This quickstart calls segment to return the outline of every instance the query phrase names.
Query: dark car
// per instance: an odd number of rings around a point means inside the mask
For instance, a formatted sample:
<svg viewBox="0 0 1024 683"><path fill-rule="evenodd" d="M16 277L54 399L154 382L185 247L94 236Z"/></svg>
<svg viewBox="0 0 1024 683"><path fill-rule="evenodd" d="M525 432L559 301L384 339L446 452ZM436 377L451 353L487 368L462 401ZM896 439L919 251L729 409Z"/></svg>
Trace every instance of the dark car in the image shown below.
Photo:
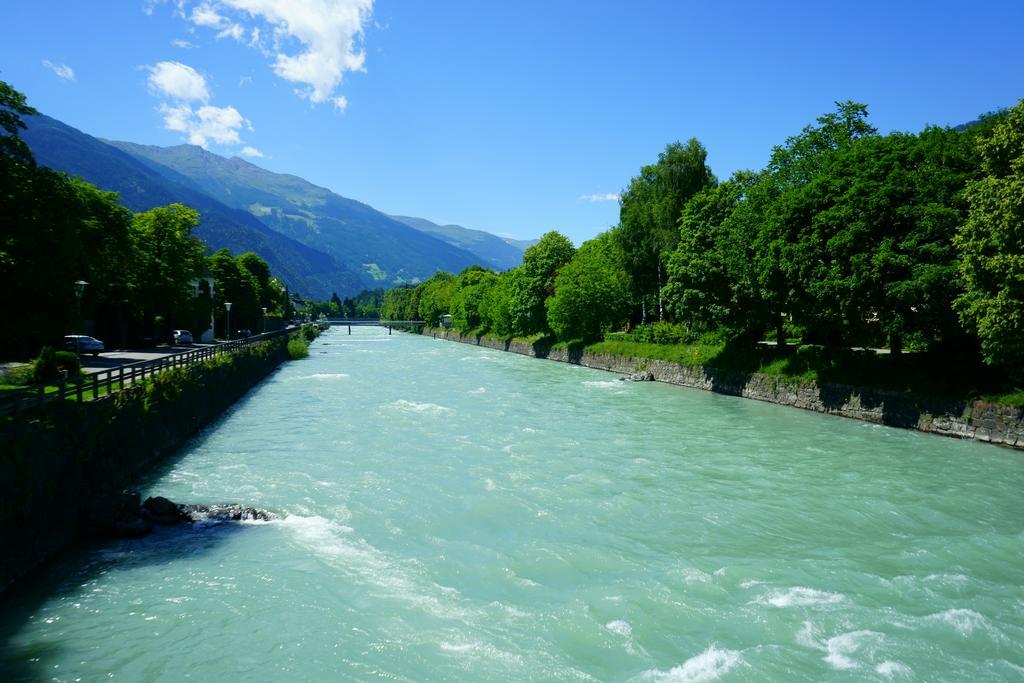
<svg viewBox="0 0 1024 683"><path fill-rule="evenodd" d="M64 339L65 348L70 351L82 354L90 353L96 357L101 352L105 350L103 342L90 336L82 335L66 335Z"/></svg>
<svg viewBox="0 0 1024 683"><path fill-rule="evenodd" d="M252 336L251 330L247 329L240 329L236 331L236 338L242 338Z"/></svg>

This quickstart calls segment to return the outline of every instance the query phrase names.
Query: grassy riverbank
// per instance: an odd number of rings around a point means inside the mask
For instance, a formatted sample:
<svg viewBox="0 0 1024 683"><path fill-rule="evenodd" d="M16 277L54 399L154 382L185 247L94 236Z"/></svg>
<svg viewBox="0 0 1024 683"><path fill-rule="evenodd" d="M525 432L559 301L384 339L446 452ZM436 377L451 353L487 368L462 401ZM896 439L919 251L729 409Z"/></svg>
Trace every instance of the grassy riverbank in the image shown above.
<svg viewBox="0 0 1024 683"><path fill-rule="evenodd" d="M809 345L791 345L781 349L772 345L737 346L711 340L692 343L663 344L635 341L627 335L613 334L601 341L589 344L558 342L552 337L539 334L526 337L502 338L470 331L469 336L484 337L501 342L518 341L540 348L563 349L624 358L662 360L693 368L708 368L739 373L769 375L779 381L796 385L811 382L840 384L967 400L980 400L1007 405L1024 406L1024 390L1013 385L1005 375L973 358L922 352L904 353L898 360L871 350L856 350Z"/></svg>

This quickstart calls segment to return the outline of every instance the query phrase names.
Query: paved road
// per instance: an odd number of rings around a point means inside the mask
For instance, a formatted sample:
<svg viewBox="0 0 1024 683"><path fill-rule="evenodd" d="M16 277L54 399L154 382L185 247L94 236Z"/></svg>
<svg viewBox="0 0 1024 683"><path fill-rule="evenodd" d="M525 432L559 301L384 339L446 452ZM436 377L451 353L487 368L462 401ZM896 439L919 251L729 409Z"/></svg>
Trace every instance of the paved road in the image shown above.
<svg viewBox="0 0 1024 683"><path fill-rule="evenodd" d="M212 344L192 344L194 345L162 346L153 349L141 350L121 350L105 352L96 357L89 355L81 356L83 372L95 372L133 363L152 360L177 353L212 346Z"/></svg>

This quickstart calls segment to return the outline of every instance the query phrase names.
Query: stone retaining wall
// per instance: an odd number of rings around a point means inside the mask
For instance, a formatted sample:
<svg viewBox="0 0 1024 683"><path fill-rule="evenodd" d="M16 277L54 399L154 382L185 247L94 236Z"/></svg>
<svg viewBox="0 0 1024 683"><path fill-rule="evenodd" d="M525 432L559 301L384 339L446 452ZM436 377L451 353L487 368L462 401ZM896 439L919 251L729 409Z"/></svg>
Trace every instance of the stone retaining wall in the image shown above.
<svg viewBox="0 0 1024 683"><path fill-rule="evenodd" d="M8 425L0 434L0 592L67 545L84 528L96 503L132 484L142 470L180 448L196 431L216 418L288 358L287 337L281 337L214 360L160 373L156 378L127 387L124 391L90 402L55 401L47 405L44 414Z"/></svg>
<svg viewBox="0 0 1024 683"><path fill-rule="evenodd" d="M670 361L614 356L560 348L553 348L516 341L508 342L486 337L463 336L452 330L425 329L423 333L439 338L625 374L641 371L651 372L657 381L748 398L881 424L959 438L972 439L1024 449L1024 408L978 401L973 402L907 394L894 391L840 384L815 382L789 383L775 376L722 371L710 368L684 366Z"/></svg>

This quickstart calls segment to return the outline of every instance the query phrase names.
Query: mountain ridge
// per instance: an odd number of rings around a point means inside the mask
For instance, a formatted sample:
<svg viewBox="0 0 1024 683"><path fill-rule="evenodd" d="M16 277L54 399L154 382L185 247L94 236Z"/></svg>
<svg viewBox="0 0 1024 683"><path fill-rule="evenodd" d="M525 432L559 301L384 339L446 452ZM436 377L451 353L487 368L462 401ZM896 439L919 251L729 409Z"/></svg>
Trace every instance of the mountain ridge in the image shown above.
<svg viewBox="0 0 1024 683"><path fill-rule="evenodd" d="M364 203L344 197L295 175L273 172L237 157L227 158L192 145L162 147L110 140L111 145L127 153L157 171L176 179L187 178L191 183L224 204L249 213L273 230L332 256L340 263L361 274L370 285L383 286L418 282L429 277L437 270L459 271L483 260L480 256L399 222Z"/></svg>
<svg viewBox="0 0 1024 683"><path fill-rule="evenodd" d="M453 224L441 225L423 218L398 215L390 215L394 219L406 224L413 228L433 235L450 243L468 250L489 261L482 265L490 265L497 270L502 271L518 266L522 260L523 250L494 234Z"/></svg>
<svg viewBox="0 0 1024 683"><path fill-rule="evenodd" d="M103 189L116 192L125 206L137 212L176 202L184 203L201 212L201 220L196 232L212 251L226 247L236 254L252 250L266 260L275 274L295 290L309 296L327 299L332 291L358 291L363 285L360 275L345 268L329 255L293 240L273 230L247 213L232 208L180 181L163 176L121 150L60 121L44 115L25 117L26 129L21 133L40 165L83 178Z"/></svg>

